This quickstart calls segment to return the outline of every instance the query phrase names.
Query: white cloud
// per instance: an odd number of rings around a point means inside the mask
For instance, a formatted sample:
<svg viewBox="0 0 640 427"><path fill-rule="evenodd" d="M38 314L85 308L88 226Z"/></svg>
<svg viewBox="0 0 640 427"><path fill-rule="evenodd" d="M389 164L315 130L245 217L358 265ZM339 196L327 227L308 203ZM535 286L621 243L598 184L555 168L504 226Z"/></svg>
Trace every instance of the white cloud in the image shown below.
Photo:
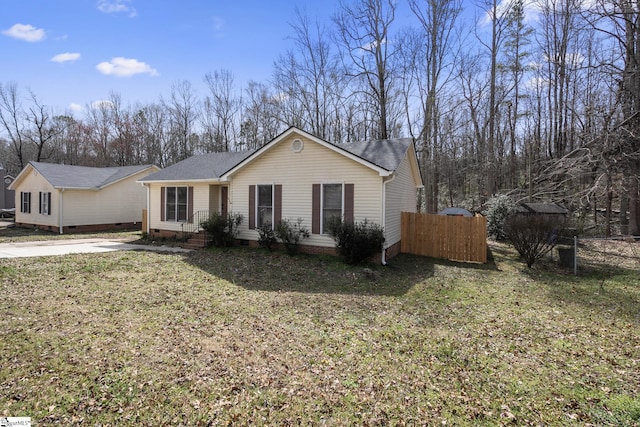
<svg viewBox="0 0 640 427"><path fill-rule="evenodd" d="M15 24L10 28L1 32L10 37L30 42L37 42L43 40L45 37L45 31L28 24Z"/></svg>
<svg viewBox="0 0 640 427"><path fill-rule="evenodd" d="M129 6L130 0L98 0L97 7L101 12L109 14L114 13L128 13L130 17L134 17L138 14L135 8Z"/></svg>
<svg viewBox="0 0 640 427"><path fill-rule="evenodd" d="M72 103L69 105L69 109L73 112L82 112L84 109L82 105L76 103Z"/></svg>
<svg viewBox="0 0 640 427"><path fill-rule="evenodd" d="M113 75L117 77L129 77L138 74L148 74L152 76L157 76L158 72L149 65L143 62L137 61L139 60L120 57L116 57L107 62L101 62L96 66L97 70L106 75Z"/></svg>
<svg viewBox="0 0 640 427"><path fill-rule="evenodd" d="M50 59L52 60L50 61L61 63L68 62L72 62L77 60L81 57L80 53L72 53L66 52L68 53L63 53L56 55Z"/></svg>
<svg viewBox="0 0 640 427"><path fill-rule="evenodd" d="M109 100L99 100L92 102L90 106L93 109L110 109L114 107L114 103Z"/></svg>

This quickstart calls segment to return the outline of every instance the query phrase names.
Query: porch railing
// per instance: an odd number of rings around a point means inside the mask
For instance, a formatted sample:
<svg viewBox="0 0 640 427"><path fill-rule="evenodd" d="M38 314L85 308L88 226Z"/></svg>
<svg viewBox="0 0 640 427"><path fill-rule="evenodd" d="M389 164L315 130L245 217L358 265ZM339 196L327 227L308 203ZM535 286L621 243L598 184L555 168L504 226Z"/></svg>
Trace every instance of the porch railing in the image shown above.
<svg viewBox="0 0 640 427"><path fill-rule="evenodd" d="M182 223L182 235L186 237L187 236L198 232L202 229L201 222L209 218L211 212L207 210L203 210L201 211L197 211L188 219L186 223Z"/></svg>

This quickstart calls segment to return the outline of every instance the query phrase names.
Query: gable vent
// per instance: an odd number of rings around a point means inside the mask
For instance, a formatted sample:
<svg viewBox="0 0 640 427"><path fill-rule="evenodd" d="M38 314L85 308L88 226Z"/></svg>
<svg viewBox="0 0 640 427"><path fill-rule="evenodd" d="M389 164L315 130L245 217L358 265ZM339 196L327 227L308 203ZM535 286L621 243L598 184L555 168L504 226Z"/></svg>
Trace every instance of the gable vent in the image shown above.
<svg viewBox="0 0 640 427"><path fill-rule="evenodd" d="M291 149L294 153L298 153L302 151L304 147L304 144L302 140L300 139L294 139L292 143L291 144Z"/></svg>

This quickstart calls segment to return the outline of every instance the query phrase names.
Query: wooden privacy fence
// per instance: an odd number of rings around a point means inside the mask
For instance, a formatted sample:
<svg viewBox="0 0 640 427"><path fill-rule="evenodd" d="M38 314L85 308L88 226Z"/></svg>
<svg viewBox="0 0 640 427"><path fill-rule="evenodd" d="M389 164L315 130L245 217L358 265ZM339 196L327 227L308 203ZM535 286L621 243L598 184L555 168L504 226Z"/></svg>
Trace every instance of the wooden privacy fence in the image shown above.
<svg viewBox="0 0 640 427"><path fill-rule="evenodd" d="M401 252L431 257L459 261L487 263L487 231L486 218L482 216L469 217L437 215L403 212L402 219Z"/></svg>
<svg viewBox="0 0 640 427"><path fill-rule="evenodd" d="M141 228L142 232L147 232L147 228L148 216L147 209L143 209L142 212L142 226Z"/></svg>

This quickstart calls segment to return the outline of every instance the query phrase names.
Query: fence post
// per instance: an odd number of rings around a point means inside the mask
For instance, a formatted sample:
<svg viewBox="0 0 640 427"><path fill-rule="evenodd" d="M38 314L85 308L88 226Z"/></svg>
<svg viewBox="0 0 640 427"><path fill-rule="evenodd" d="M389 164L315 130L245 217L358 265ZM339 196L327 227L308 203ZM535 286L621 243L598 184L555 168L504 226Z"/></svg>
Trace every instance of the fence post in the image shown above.
<svg viewBox="0 0 640 427"><path fill-rule="evenodd" d="M578 243L578 239L576 235L574 235L574 275L577 275L577 257Z"/></svg>

